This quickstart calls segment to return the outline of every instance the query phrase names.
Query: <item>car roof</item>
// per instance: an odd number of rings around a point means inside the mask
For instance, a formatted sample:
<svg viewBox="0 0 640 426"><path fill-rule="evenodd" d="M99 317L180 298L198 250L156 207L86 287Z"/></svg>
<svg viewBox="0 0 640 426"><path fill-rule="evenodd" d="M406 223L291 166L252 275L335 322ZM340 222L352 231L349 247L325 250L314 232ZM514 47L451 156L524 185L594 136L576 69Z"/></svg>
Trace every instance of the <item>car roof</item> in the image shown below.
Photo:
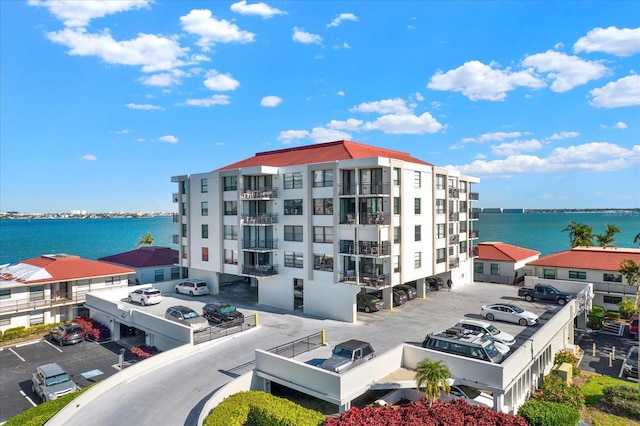
<svg viewBox="0 0 640 426"><path fill-rule="evenodd" d="M472 319L462 319L457 322L460 323L472 324L484 327L489 327L491 324L489 322Z"/></svg>
<svg viewBox="0 0 640 426"><path fill-rule="evenodd" d="M38 367L38 369L47 377L64 373L66 372L61 366L56 363L50 363L52 364L48 364Z"/></svg>
<svg viewBox="0 0 640 426"><path fill-rule="evenodd" d="M185 306L179 305L175 306L173 306L167 309L174 309L179 311L182 313L194 311L193 309Z"/></svg>
<svg viewBox="0 0 640 426"><path fill-rule="evenodd" d="M214 301L216 302L210 302L206 303L206 305L219 307L220 308L229 307L234 306L224 302Z"/></svg>
<svg viewBox="0 0 640 426"><path fill-rule="evenodd" d="M343 347L348 349L353 350L367 346L372 346L367 342L362 341L358 340L353 339L346 341L335 346L338 346Z"/></svg>

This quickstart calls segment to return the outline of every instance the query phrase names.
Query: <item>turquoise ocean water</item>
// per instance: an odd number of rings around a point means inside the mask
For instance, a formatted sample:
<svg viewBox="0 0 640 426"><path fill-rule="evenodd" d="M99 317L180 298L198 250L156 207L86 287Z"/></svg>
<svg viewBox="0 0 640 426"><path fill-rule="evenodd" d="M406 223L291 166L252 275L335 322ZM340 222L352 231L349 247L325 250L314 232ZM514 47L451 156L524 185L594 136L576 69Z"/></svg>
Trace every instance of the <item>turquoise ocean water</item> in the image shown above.
<svg viewBox="0 0 640 426"><path fill-rule="evenodd" d="M179 233L170 216L147 218L70 219L0 220L0 265L52 253L64 253L77 255L89 259L94 259L135 249L141 235L151 232L154 238L154 245L177 248L172 242L172 235ZM480 218L475 227L479 233L479 242L500 241L510 244L540 251L544 255L568 249L569 245L568 232L561 232L572 220L592 226L595 234L604 233L607 224L617 225L622 231L615 236L615 247L634 247L633 238L640 230L640 214L636 212L623 212L616 211L604 213L531 213L527 214L509 213L502 214L490 213L481 213Z"/></svg>

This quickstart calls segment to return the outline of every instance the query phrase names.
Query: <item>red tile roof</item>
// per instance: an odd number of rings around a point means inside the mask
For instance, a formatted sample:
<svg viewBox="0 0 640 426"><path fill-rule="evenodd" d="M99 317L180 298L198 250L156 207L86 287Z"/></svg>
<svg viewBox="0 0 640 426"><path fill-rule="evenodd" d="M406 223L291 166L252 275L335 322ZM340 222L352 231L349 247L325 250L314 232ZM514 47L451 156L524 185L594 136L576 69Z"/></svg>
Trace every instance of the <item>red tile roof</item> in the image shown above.
<svg viewBox="0 0 640 426"><path fill-rule="evenodd" d="M172 265L178 262L178 251L167 247L152 247L143 247L126 252L100 258L97 260L136 268L145 267L163 266Z"/></svg>
<svg viewBox="0 0 640 426"><path fill-rule="evenodd" d="M524 260L533 256L539 256L540 252L538 251L511 245L500 242L486 242L478 244L478 260L510 261L515 262Z"/></svg>
<svg viewBox="0 0 640 426"><path fill-rule="evenodd" d="M134 270L98 261L85 259L75 256L60 254L58 255L46 255L26 260L20 261L18 265L23 264L46 270L51 277L31 280L15 280L29 284L65 281L131 274L136 272ZM7 280L11 279L9 275L3 274L2 278ZM42 274L36 274L36 276L42 276Z"/></svg>
<svg viewBox="0 0 640 426"><path fill-rule="evenodd" d="M621 263L625 258L630 258L640 263L640 249L625 248L576 247L570 250L554 253L527 264L533 266L571 268L590 270L618 271Z"/></svg>
<svg viewBox="0 0 640 426"><path fill-rule="evenodd" d="M315 163L329 162L341 160L358 159L377 157L391 158L419 164L427 165L431 164L413 157L407 153L363 144L345 140L337 141L271 151L256 153L255 156L223 167L215 171L231 170L241 168L260 166L268 166L279 167Z"/></svg>

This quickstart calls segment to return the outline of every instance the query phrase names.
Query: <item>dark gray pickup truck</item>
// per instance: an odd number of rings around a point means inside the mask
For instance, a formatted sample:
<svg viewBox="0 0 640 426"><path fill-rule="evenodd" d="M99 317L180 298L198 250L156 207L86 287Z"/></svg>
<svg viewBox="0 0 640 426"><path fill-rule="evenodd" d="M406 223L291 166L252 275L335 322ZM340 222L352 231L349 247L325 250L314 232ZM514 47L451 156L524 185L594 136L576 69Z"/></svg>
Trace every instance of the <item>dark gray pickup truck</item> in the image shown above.
<svg viewBox="0 0 640 426"><path fill-rule="evenodd" d="M529 288L523 287L518 290L518 296L523 297L529 302L536 300L557 302L560 305L565 305L572 297L570 294L561 292L554 287L550 285L536 284L534 288Z"/></svg>

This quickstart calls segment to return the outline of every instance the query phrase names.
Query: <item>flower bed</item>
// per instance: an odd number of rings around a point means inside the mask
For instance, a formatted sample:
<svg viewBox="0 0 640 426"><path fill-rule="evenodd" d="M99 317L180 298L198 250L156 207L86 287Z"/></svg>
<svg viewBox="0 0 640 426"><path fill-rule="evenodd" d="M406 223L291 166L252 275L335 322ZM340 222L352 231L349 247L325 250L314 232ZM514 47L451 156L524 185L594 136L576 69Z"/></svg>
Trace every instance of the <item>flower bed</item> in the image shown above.
<svg viewBox="0 0 640 426"><path fill-rule="evenodd" d="M82 327L85 332L85 335L88 340L92 340L97 342L109 340L111 337L110 329L103 324L89 317L80 316L75 318L75 322Z"/></svg>
<svg viewBox="0 0 640 426"><path fill-rule="evenodd" d="M141 360L149 358L161 352L161 351L154 346L144 345L132 347L131 351L134 356L136 360Z"/></svg>

